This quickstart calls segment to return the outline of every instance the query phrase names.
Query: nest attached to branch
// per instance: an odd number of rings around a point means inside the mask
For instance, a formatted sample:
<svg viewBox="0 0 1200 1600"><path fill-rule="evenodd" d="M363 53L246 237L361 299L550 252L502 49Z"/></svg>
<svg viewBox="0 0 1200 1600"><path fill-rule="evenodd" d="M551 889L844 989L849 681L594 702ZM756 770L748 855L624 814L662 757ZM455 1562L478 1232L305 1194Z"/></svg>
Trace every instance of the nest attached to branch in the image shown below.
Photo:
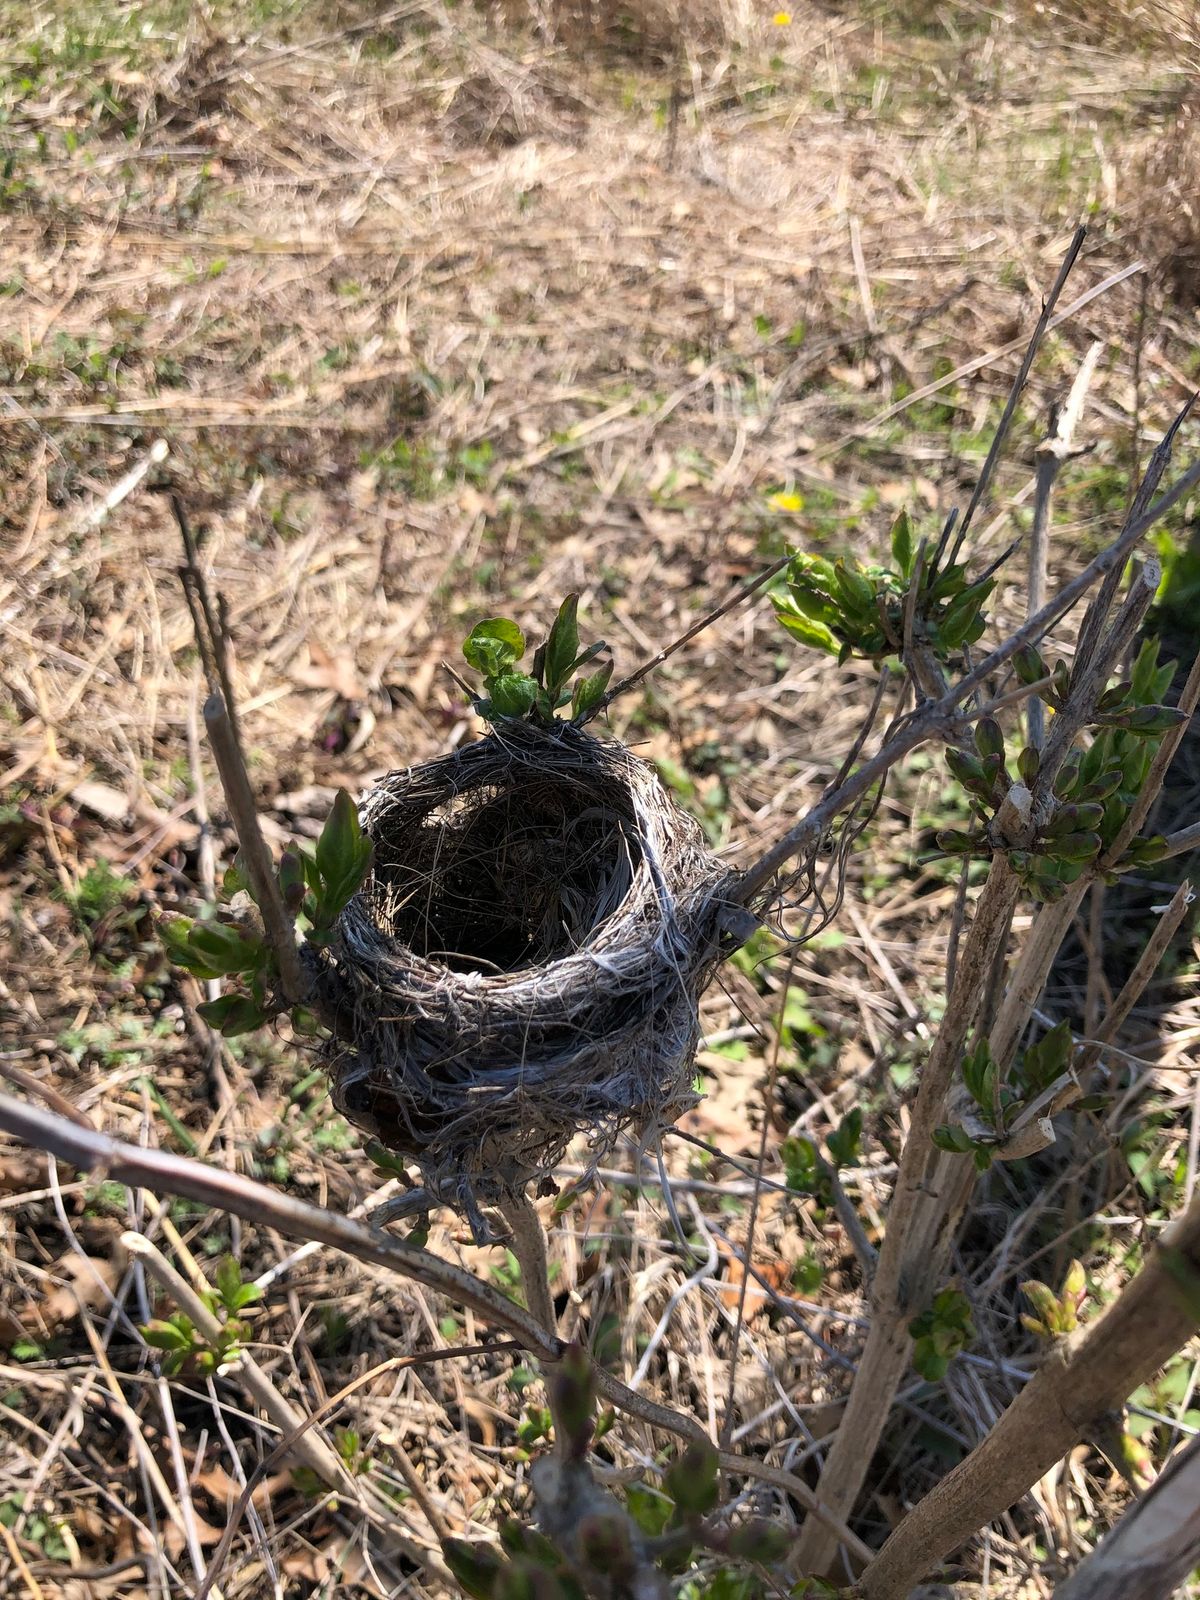
<svg viewBox="0 0 1200 1600"><path fill-rule="evenodd" d="M341 916L330 959L340 1025L331 1065L335 1102L345 1115L420 1168L430 1196L465 1213L478 1238L490 1236L481 1209L548 1177L576 1135L585 1135L597 1162L627 1126L649 1135L693 1104L692 1066L699 1038L697 1000L720 960L745 939L755 920L726 899L733 874L709 853L698 825L667 794L654 769L618 745L601 742L569 724L512 723L454 753L385 778L364 801L360 817L375 849L372 877Z"/></svg>

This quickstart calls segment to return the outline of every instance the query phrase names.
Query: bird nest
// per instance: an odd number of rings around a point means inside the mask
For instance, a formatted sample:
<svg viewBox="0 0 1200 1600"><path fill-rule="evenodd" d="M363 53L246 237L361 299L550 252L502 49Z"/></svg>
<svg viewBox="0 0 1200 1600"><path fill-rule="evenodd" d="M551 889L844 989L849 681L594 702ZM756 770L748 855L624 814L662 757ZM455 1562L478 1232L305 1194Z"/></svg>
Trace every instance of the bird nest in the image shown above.
<svg viewBox="0 0 1200 1600"><path fill-rule="evenodd" d="M732 874L709 854L697 823L678 807L651 767L620 746L599 741L570 724L513 723L454 753L383 779L362 804L361 823L375 845L372 876L341 917L330 955L340 1023L331 1069L337 1107L389 1149L418 1164L430 1195L463 1211L478 1236L488 1236L481 1209L547 1177L576 1136L584 1135L597 1162L626 1127L648 1136L693 1104L692 1066L699 1039L697 1000L718 962L747 932L745 915L723 899Z"/></svg>

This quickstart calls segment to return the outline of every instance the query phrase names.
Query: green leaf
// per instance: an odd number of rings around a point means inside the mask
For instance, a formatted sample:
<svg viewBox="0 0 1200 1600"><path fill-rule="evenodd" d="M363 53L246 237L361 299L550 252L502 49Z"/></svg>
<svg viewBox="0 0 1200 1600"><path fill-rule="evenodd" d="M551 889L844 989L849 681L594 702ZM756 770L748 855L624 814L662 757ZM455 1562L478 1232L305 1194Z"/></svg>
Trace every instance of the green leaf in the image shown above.
<svg viewBox="0 0 1200 1600"><path fill-rule="evenodd" d="M875 614L875 593L873 585L862 573L850 568L842 560L835 563L835 583L847 615L867 620Z"/></svg>
<svg viewBox="0 0 1200 1600"><path fill-rule="evenodd" d="M180 963L199 976L210 978L251 972L259 969L266 962L267 948L259 937L229 925L210 921L194 923L189 932L186 951L180 958Z"/></svg>
<svg viewBox="0 0 1200 1600"><path fill-rule="evenodd" d="M216 1275L216 1282L222 1304L232 1313L261 1298L261 1290L257 1284L243 1281L240 1267L232 1256L225 1256L219 1264Z"/></svg>
<svg viewBox="0 0 1200 1600"><path fill-rule="evenodd" d="M944 1378L949 1368L950 1363L949 1356L937 1350L931 1335L916 1339L913 1352L913 1366L927 1381L936 1382Z"/></svg>
<svg viewBox="0 0 1200 1600"><path fill-rule="evenodd" d="M288 848L281 855L278 871L278 880L281 893L286 908L293 916L298 912L303 901L306 889L306 880L303 861L298 850Z"/></svg>
<svg viewBox="0 0 1200 1600"><path fill-rule="evenodd" d="M355 869L362 835L356 806L347 791L339 790L316 845L315 859L323 884L342 881Z"/></svg>
<svg viewBox="0 0 1200 1600"><path fill-rule="evenodd" d="M210 1026L226 1037L232 1037L256 1030L268 1020L267 1014L257 1002L247 996L225 995L197 1006L197 1013Z"/></svg>
<svg viewBox="0 0 1200 1600"><path fill-rule="evenodd" d="M543 685L551 695L556 695L566 682L575 666L579 653L579 636L577 622L579 595L574 593L568 595L561 604L545 645Z"/></svg>
<svg viewBox="0 0 1200 1600"><path fill-rule="evenodd" d="M994 718L984 717L976 723L974 731L974 742L980 756L998 755L1003 758L1005 751L1004 734L999 724Z"/></svg>
<svg viewBox="0 0 1200 1600"><path fill-rule="evenodd" d="M682 1456L677 1459L666 1472L664 1481L666 1489L675 1502L677 1519L685 1519L703 1516L713 1509L718 1500L718 1473L719 1463L717 1451L706 1441L694 1441L688 1445Z"/></svg>
<svg viewBox="0 0 1200 1600"><path fill-rule="evenodd" d="M504 673L525 653L525 638L519 626L509 618L492 618L478 623L462 646L463 653L469 665L487 677L497 677Z"/></svg>
<svg viewBox="0 0 1200 1600"><path fill-rule="evenodd" d="M1039 652L1032 646L1025 646L1013 656L1013 664L1016 675L1022 684L1029 685L1039 681L1047 675L1045 665Z"/></svg>
<svg viewBox="0 0 1200 1600"><path fill-rule="evenodd" d="M818 585L801 578L795 578L790 582L788 595L793 609L803 616L832 628L843 621L841 607L833 597ZM787 601L777 603L786 608Z"/></svg>
<svg viewBox="0 0 1200 1600"><path fill-rule="evenodd" d="M155 1348L167 1351L191 1350L193 1343L193 1326L183 1313L177 1313L174 1320L153 1319L140 1327L140 1331L145 1342Z"/></svg>
<svg viewBox="0 0 1200 1600"><path fill-rule="evenodd" d="M931 1134L932 1141L938 1148L951 1153L966 1153L973 1149L973 1142L961 1126L939 1125Z"/></svg>
<svg viewBox="0 0 1200 1600"><path fill-rule="evenodd" d="M533 707L538 697L538 686L533 678L521 673L504 673L487 681L491 704L496 716L518 718L526 716Z"/></svg>
<svg viewBox="0 0 1200 1600"><path fill-rule="evenodd" d="M1188 713L1178 708L1159 705L1144 705L1136 708L1122 720L1122 725L1139 738L1159 736L1188 720Z"/></svg>
<svg viewBox="0 0 1200 1600"><path fill-rule="evenodd" d="M491 1547L480 1543L473 1544L451 1538L443 1542L442 1553L453 1576L472 1600L491 1600L503 1564L500 1558Z"/></svg>
<svg viewBox="0 0 1200 1600"><path fill-rule="evenodd" d="M239 892L249 892L251 885L243 854L239 849L232 863L225 869L222 880L222 887L226 895L230 897Z"/></svg>
<svg viewBox="0 0 1200 1600"><path fill-rule="evenodd" d="M781 625L795 638L805 645L828 654L838 655L839 645L830 629L821 623L803 616L796 610L777 605L776 616Z"/></svg>
<svg viewBox="0 0 1200 1600"><path fill-rule="evenodd" d="M834 1167L839 1168L852 1164L857 1156L862 1133L863 1117L861 1108L855 1106L841 1121L837 1129L828 1135L826 1142Z"/></svg>
<svg viewBox="0 0 1200 1600"><path fill-rule="evenodd" d="M593 674L576 679L571 705L573 719L577 719L583 716L602 700L608 683L613 673L613 664L610 660Z"/></svg>
<svg viewBox="0 0 1200 1600"><path fill-rule="evenodd" d="M911 574L915 554L910 521L906 510L901 510L893 523L891 534L891 552L898 571L906 580Z"/></svg>
<svg viewBox="0 0 1200 1600"><path fill-rule="evenodd" d="M782 1141L780 1148L780 1157L785 1170L788 1187L799 1192L812 1193L818 1187L819 1171L814 1144L806 1137L792 1137Z"/></svg>

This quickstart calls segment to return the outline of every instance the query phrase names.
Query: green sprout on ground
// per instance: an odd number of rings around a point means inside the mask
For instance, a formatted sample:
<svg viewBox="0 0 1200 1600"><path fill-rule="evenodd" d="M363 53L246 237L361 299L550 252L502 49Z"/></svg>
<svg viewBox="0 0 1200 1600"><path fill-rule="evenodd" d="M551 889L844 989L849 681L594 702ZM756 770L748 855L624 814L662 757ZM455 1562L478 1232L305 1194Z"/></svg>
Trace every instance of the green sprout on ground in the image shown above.
<svg viewBox="0 0 1200 1600"><path fill-rule="evenodd" d="M520 627L509 618L491 618L477 624L461 647L469 665L483 676L485 696L474 698L475 709L488 721L529 719L551 724L560 710L569 705L571 721L580 721L601 702L614 667L610 660L589 675L571 676L596 659L607 647L602 640L581 649L577 622L578 594L571 594L562 602L547 640L536 649L530 674L516 669L526 651L526 639Z"/></svg>
<svg viewBox="0 0 1200 1600"><path fill-rule="evenodd" d="M237 1360L250 1336L250 1324L239 1314L262 1295L258 1285L243 1281L240 1267L232 1257L225 1257L217 1270L215 1288L201 1292L200 1297L211 1312L221 1319L220 1337L210 1342L184 1312L178 1311L163 1319L153 1319L141 1326L140 1331L147 1344L159 1350L164 1374L171 1378L186 1370L205 1377L219 1374Z"/></svg>

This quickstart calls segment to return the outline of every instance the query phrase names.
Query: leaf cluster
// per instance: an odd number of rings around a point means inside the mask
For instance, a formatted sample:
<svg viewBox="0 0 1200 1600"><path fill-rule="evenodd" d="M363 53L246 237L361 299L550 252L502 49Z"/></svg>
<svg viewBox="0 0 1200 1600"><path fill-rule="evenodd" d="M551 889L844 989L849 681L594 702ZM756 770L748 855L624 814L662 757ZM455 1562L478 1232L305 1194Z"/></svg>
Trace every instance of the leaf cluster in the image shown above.
<svg viewBox="0 0 1200 1600"><path fill-rule="evenodd" d="M572 687L571 676L596 659L607 648L603 640L581 648L577 617L579 596L571 593L561 604L547 639L535 651L530 674L516 669L527 648L522 629L510 618L491 618L477 624L461 647L468 664L483 676L486 695L473 701L478 712L489 721L531 718L546 723L555 721L558 711L569 704L572 720L579 721L601 701L614 668L610 660L592 673L577 676Z"/></svg>
<svg viewBox="0 0 1200 1600"><path fill-rule="evenodd" d="M823 1161L814 1140L804 1135L791 1136L781 1142L780 1153L788 1187L796 1192L812 1195L823 1209L832 1203L832 1192L827 1167L837 1171L856 1162L860 1150L863 1127L863 1114L860 1107L853 1107L826 1137L827 1160Z"/></svg>
<svg viewBox="0 0 1200 1600"><path fill-rule="evenodd" d="M1042 1338L1053 1340L1074 1332L1078 1325L1078 1313L1086 1297L1087 1288L1085 1271L1080 1261L1075 1259L1070 1264L1060 1293L1056 1295L1046 1284L1038 1280L1029 1280L1021 1284L1021 1290L1034 1308L1035 1315L1021 1313L1020 1322L1027 1330Z"/></svg>
<svg viewBox="0 0 1200 1600"><path fill-rule="evenodd" d="M922 1376L931 1382L940 1381L945 1375L953 1358L964 1350L976 1337L968 1300L960 1290L949 1287L939 1291L928 1309L909 1324L909 1332L914 1341L913 1365Z"/></svg>
<svg viewBox="0 0 1200 1600"><path fill-rule="evenodd" d="M800 642L837 657L839 664L854 656L878 662L901 651L905 644L905 612L911 605L912 639L943 661L978 640L986 627L985 604L996 584L990 574L972 581L965 564L918 561L909 516L902 510L890 531L893 566L868 565L795 552L787 569L785 593L774 601L779 623Z"/></svg>
<svg viewBox="0 0 1200 1600"><path fill-rule="evenodd" d="M239 1356L250 1335L250 1325L239 1313L261 1297L261 1291L256 1284L244 1281L238 1263L231 1257L225 1257L218 1266L214 1288L200 1292L200 1297L212 1313L221 1318L220 1335L210 1342L183 1311L178 1311L163 1319L152 1319L139 1329L146 1343L162 1352L161 1362L164 1375L175 1376L185 1370L205 1377L220 1373Z"/></svg>
<svg viewBox="0 0 1200 1600"><path fill-rule="evenodd" d="M1106 689L1097 704L1088 745L1072 749L1051 784L1055 808L1026 848L1009 852L1009 864L1038 900L1055 901L1107 852L1117 839L1145 781L1160 739L1186 715L1160 702L1174 675L1175 663L1158 664L1159 641L1145 640L1129 678ZM944 830L937 835L938 847L950 854L973 856L990 852L988 828L1013 782L1007 763L1004 733L995 719L983 718L975 727L975 750L948 749L947 766L966 792L977 825L967 830ZM1064 713L1073 688L1072 673L1061 660L1051 670L1037 651L1029 647L1015 658L1016 673L1026 685L1051 680L1042 693L1052 712ZM1161 836L1138 837L1104 873L1106 882L1159 860L1165 844ZM1020 781L1031 789L1041 773L1041 754L1028 745L1018 752L1015 765Z"/></svg>
<svg viewBox="0 0 1200 1600"><path fill-rule="evenodd" d="M986 1136L974 1135L961 1125L941 1124L931 1135L935 1146L950 1153L972 1154L977 1168L984 1172L992 1163L994 1146L1002 1143L1014 1117L1068 1071L1073 1047L1073 1038L1069 1023L1064 1020L1049 1030L1020 1057L1008 1082L1001 1081L986 1038L980 1037L962 1059L962 1080L977 1109L978 1117L990 1130ZM1092 1109L1093 1102L1078 1099L1076 1106Z"/></svg>
<svg viewBox="0 0 1200 1600"><path fill-rule="evenodd" d="M256 897L240 851L222 879L222 902L214 917L196 920L175 917L163 923L163 935L173 962L201 979L235 978L249 991L224 994L196 1008L207 1024L229 1037L256 1030L285 1008L276 999L279 976L277 956L258 927L230 910L230 902L241 892ZM293 842L281 855L276 875L279 893L306 943L317 949L328 943L338 916L361 886L372 864L372 843L362 833L356 806L344 789L337 794L314 848ZM307 1018L296 1012L293 1019L303 1027Z"/></svg>

